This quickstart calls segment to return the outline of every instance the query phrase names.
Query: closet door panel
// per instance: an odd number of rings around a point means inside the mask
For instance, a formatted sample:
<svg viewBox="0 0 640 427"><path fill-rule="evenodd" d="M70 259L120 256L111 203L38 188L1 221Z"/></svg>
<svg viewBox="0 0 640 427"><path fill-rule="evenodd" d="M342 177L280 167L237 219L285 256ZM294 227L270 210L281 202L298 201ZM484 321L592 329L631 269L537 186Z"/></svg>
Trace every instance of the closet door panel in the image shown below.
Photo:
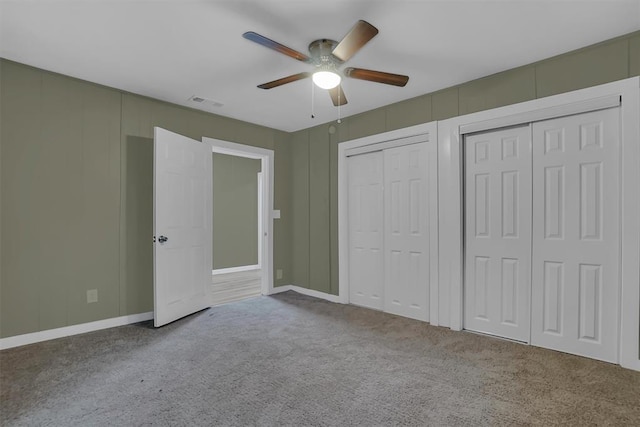
<svg viewBox="0 0 640 427"><path fill-rule="evenodd" d="M420 143L384 150L384 186L386 193L384 205L385 219L385 299L384 308L387 312L424 321L428 320L429 310L430 258L430 226L431 222L429 205L431 200L436 200L437 195L433 193L429 170L435 163L435 144Z"/></svg>
<svg viewBox="0 0 640 427"><path fill-rule="evenodd" d="M382 310L384 305L384 275L383 232L384 228L383 215L383 155L381 151L348 157L349 213L349 295L351 303L371 308Z"/></svg>
<svg viewBox="0 0 640 427"><path fill-rule="evenodd" d="M531 142L529 125L470 135L465 138L465 253L464 324L466 329L495 335L525 342L529 342L530 308L531 208Z"/></svg>
<svg viewBox="0 0 640 427"><path fill-rule="evenodd" d="M534 168L533 173L534 198L533 215L532 344L612 362L617 362L619 275L619 126L619 108L615 108L533 123Z"/></svg>

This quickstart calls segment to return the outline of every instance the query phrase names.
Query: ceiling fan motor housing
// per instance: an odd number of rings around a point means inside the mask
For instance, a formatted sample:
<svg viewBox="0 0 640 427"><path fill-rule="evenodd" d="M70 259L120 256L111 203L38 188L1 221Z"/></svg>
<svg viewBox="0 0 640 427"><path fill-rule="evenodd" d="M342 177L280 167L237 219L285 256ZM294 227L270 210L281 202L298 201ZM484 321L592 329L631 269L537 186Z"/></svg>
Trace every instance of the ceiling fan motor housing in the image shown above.
<svg viewBox="0 0 640 427"><path fill-rule="evenodd" d="M319 66L333 65L334 66L341 63L339 59L332 55L332 52L339 42L328 39L319 39L310 43L308 48L310 53L310 55L313 60L314 65Z"/></svg>

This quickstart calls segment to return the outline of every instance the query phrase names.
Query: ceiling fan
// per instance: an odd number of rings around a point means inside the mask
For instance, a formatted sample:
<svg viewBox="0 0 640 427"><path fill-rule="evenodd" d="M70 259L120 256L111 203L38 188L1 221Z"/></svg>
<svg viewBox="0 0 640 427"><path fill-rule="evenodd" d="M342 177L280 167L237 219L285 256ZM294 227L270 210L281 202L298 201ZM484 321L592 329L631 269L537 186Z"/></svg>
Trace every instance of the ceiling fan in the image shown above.
<svg viewBox="0 0 640 427"><path fill-rule="evenodd" d="M306 55L254 32L250 31L243 34L244 38L281 53L297 60L313 65L316 70L312 72L302 72L259 85L258 88L269 89L310 77L317 86L323 89L327 89L335 106L348 104L340 83L342 76L351 78L404 87L409 80L408 76L352 67L345 68L340 73L339 68L362 48L367 43L378 34L378 29L364 20L359 20L340 42L328 39L319 39L310 43L308 48L310 55Z"/></svg>

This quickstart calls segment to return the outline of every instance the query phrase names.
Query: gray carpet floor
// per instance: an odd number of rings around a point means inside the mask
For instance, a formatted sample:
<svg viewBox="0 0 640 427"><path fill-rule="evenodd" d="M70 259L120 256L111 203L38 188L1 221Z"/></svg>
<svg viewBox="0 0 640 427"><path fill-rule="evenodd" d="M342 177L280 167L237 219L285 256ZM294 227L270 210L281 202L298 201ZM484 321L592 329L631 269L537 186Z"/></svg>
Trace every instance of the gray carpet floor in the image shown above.
<svg viewBox="0 0 640 427"><path fill-rule="evenodd" d="M208 309L157 330L148 322L59 339L0 352L0 421L3 426L25 425L78 426L210 426L290 426L555 425L640 425L640 373L602 362L482 336L432 326L428 324L357 307L330 303L290 292L271 297L260 297Z"/></svg>

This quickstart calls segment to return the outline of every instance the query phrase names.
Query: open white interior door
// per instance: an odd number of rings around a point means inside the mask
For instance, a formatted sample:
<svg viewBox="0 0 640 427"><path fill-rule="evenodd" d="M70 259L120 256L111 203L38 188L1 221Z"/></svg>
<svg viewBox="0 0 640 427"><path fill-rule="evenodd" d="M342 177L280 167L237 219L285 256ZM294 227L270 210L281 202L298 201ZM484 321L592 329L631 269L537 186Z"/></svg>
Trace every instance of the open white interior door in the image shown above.
<svg viewBox="0 0 640 427"><path fill-rule="evenodd" d="M158 327L208 307L208 292L211 283L212 259L212 159L210 146L155 126L154 134L154 325Z"/></svg>

